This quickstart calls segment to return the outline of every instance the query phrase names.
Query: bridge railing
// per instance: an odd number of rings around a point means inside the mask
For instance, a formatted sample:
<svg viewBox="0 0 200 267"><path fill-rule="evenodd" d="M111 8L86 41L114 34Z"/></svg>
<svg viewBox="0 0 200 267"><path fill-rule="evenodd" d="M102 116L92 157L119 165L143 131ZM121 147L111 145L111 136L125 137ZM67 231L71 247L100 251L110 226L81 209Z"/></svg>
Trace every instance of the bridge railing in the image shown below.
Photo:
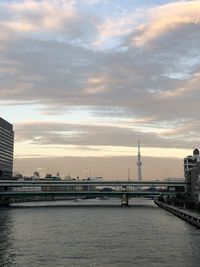
<svg viewBox="0 0 200 267"><path fill-rule="evenodd" d="M142 187L145 186L183 186L185 185L185 181L138 181L123 181L125 180L117 181L112 180L108 181L66 181L62 180L58 181L32 180L25 181L5 180L0 180L0 187L3 186L13 187L28 186L47 186L45 185L52 186L79 186L77 185L83 186L87 186L91 185L98 186L107 186L105 185L114 186L138 186Z"/></svg>

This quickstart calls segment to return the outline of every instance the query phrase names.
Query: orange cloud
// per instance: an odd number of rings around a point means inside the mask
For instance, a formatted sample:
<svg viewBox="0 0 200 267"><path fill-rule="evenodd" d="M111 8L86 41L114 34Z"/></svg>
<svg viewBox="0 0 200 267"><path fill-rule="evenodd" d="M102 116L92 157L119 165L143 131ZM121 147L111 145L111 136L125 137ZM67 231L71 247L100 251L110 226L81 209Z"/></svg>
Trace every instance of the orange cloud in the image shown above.
<svg viewBox="0 0 200 267"><path fill-rule="evenodd" d="M48 1L39 2L33 1L22 1L24 2L8 4L4 4L14 15L9 21L5 21L0 25L5 26L9 29L19 32L32 32L38 30L48 30L57 29L61 28L63 24L66 20L76 18L76 13L73 7L70 3L65 5L62 9L54 4Z"/></svg>
<svg viewBox="0 0 200 267"><path fill-rule="evenodd" d="M89 79L88 80L88 87L83 90L83 93L86 94L90 95L91 94L97 94L101 93L108 92L108 87L107 89L105 85L106 83L106 78L104 77L94 77Z"/></svg>
<svg viewBox="0 0 200 267"><path fill-rule="evenodd" d="M112 38L118 36L125 35L131 32L132 31L133 23L135 22L135 18L131 15L130 17L130 14L117 19L110 18L108 19L100 25L97 25L98 32L99 36L95 42L94 41L94 46L98 46L102 44L108 40L110 38Z"/></svg>
<svg viewBox="0 0 200 267"><path fill-rule="evenodd" d="M197 73L193 75L193 77L189 80L183 83L182 86L172 90L169 90L160 92L159 96L157 97L162 98L169 98L180 97L188 94L188 92L197 91L197 92L199 91L200 73Z"/></svg>
<svg viewBox="0 0 200 267"><path fill-rule="evenodd" d="M141 30L142 34L134 38L133 41L134 45L139 46L145 45L151 40L176 27L186 24L200 24L200 1L191 1L189 2L181 2L168 4L163 6L154 8L150 10L150 15L152 18L149 24L140 25L139 30Z"/></svg>

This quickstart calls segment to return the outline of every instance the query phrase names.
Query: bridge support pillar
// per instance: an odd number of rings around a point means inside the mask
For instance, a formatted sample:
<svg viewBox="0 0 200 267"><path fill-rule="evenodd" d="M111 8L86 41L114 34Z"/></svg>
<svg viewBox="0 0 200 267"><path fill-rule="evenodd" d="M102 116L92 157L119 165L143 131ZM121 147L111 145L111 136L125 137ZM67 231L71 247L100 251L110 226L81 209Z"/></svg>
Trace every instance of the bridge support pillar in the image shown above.
<svg viewBox="0 0 200 267"><path fill-rule="evenodd" d="M128 206L129 204L129 202L128 195L124 193L122 196L121 201L121 206Z"/></svg>

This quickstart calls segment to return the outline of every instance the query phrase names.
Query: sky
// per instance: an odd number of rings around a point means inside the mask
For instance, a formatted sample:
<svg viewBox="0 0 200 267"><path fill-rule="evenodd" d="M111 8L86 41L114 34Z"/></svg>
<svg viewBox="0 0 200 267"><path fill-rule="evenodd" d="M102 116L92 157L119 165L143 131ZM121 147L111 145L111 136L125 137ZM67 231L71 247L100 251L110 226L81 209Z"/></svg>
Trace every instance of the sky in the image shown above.
<svg viewBox="0 0 200 267"><path fill-rule="evenodd" d="M127 179L128 168L132 179L137 179L136 157L137 153L137 141L141 140L142 167L143 179L162 179L168 177L183 177L183 158L192 153L193 147L198 147L200 139L200 114L199 110L200 96L199 92L200 76L200 1L100 0L1 0L0 8L0 116L13 124L15 133L14 170L30 176L34 171L38 171L43 175L59 171L63 178L67 174L83 178L89 175L102 176L106 179Z"/></svg>

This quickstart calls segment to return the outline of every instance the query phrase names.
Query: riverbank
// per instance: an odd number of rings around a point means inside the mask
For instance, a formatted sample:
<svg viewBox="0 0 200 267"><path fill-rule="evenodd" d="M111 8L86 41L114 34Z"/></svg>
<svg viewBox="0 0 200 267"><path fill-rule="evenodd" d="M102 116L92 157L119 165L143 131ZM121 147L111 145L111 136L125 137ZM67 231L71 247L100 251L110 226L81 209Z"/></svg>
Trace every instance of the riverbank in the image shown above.
<svg viewBox="0 0 200 267"><path fill-rule="evenodd" d="M157 206L166 210L177 216L182 219L200 228L200 213L196 211L189 210L181 207L178 207L166 204L167 203L160 202L156 200L154 202Z"/></svg>

